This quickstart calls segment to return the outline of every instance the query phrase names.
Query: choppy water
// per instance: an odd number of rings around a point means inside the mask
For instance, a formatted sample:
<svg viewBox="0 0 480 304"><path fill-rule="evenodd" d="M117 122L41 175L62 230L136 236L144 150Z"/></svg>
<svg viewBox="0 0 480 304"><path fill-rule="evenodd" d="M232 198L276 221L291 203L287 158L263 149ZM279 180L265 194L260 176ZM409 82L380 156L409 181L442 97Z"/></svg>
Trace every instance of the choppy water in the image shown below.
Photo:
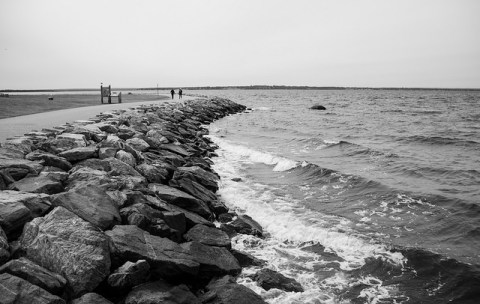
<svg viewBox="0 0 480 304"><path fill-rule="evenodd" d="M248 276L258 269L245 269L240 281L258 291L270 303L447 303L480 303L480 92L468 91L346 90L324 91L274 90L270 91L227 90L196 93L226 97L251 108L251 112L227 117L210 126L211 136L220 147L214 168L223 177L219 193L230 207L249 214L263 226L267 233L267 238L239 237L234 240L236 247L268 261L268 266L298 280L306 288L304 293L289 293L273 290L266 292L255 285ZM326 111L308 110L315 103L325 105ZM232 177L242 177L242 182L231 182Z"/></svg>

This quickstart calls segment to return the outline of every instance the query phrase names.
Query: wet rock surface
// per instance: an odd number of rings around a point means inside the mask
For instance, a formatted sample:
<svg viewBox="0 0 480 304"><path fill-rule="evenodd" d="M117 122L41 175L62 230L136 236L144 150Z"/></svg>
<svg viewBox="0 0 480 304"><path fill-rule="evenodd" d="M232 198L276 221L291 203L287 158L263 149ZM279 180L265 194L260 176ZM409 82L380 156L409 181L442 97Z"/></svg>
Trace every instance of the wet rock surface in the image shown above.
<svg viewBox="0 0 480 304"><path fill-rule="evenodd" d="M258 294L234 281L244 265L254 265L260 267L264 262L231 248L231 235L242 233L262 236L262 228L252 219L229 210L217 195L219 176L213 171L211 158L217 147L205 136L208 132L204 125L227 115L244 111L245 107L221 98L173 102L104 113L88 120L78 121L39 132L33 131L22 136L9 139L0 145L0 288L6 288L12 292L2 303L163 303L265 303ZM226 226L221 229L216 228L214 223L217 219Z"/></svg>

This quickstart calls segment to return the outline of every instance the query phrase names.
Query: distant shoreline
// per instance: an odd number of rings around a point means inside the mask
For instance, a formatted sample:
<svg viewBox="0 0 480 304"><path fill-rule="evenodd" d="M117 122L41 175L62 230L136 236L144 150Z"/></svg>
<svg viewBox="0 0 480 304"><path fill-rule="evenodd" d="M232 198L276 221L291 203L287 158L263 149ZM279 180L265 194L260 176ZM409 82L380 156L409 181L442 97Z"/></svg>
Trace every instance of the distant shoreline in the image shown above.
<svg viewBox="0 0 480 304"><path fill-rule="evenodd" d="M430 91L434 90L449 91L480 91L480 88L433 88L411 87L346 87L324 86L295 86L273 85L253 85L249 86L209 86L187 87L181 87L185 90L227 90L231 89L248 90L426 90ZM40 92L68 92L75 91L79 92L88 91L99 91L99 88L68 88L66 89L8 89L0 90L3 93ZM173 87L148 87L144 88L112 88L112 90L119 91L142 91L147 90L151 91L160 90L169 90Z"/></svg>

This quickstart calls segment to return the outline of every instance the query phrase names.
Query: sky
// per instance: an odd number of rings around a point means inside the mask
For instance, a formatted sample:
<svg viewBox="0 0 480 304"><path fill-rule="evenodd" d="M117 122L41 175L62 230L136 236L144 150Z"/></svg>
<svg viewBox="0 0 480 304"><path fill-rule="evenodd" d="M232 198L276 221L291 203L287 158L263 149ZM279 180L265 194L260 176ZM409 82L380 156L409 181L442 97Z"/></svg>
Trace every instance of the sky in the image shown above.
<svg viewBox="0 0 480 304"><path fill-rule="evenodd" d="M229 0L77 0L0 0L0 89L96 88L102 83L118 87L170 87L260 85L299 85L318 86L480 88L480 0Z"/></svg>

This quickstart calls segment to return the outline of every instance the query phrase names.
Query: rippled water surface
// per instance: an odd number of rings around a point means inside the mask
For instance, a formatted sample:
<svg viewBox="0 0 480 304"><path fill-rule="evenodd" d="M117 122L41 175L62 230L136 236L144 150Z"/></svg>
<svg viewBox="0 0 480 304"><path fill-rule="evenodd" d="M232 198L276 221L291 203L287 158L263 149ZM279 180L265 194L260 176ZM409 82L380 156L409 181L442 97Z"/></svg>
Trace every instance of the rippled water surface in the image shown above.
<svg viewBox="0 0 480 304"><path fill-rule="evenodd" d="M223 91L200 91L194 93L226 97L251 108L249 112L227 117L210 126L211 137L220 146L214 167L222 177L220 194L229 206L250 215L265 227L267 238L241 237L235 238L235 246L269 262L268 266L298 280L306 288L304 293L288 293L275 290L265 291L255 285L249 277L256 269L246 269L240 281L261 293L270 303L442 303L450 301L458 303L480 303L480 92L471 91L415 90L334 90L330 91L272 90L227 90ZM325 105L326 111L309 110L313 104ZM234 177L242 177L242 182L230 181Z"/></svg>

